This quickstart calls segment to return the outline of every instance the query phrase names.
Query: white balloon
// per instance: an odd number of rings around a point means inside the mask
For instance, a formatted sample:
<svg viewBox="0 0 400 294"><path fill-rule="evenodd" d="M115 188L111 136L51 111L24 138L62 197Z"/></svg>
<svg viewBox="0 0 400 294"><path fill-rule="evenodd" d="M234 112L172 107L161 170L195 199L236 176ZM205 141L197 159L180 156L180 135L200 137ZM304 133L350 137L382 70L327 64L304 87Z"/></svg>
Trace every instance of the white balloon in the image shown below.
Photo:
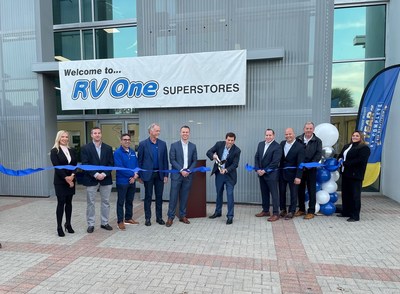
<svg viewBox="0 0 400 294"><path fill-rule="evenodd" d="M328 192L324 190L321 190L316 193L316 202L320 204L321 205L328 203L330 200L330 196Z"/></svg>
<svg viewBox="0 0 400 294"><path fill-rule="evenodd" d="M335 172L331 172L331 179L336 182L340 178L340 174L339 171L333 171Z"/></svg>
<svg viewBox="0 0 400 294"><path fill-rule="evenodd" d="M320 208L320 204L317 202L316 201L315 210L315 214L319 212Z"/></svg>
<svg viewBox="0 0 400 294"><path fill-rule="evenodd" d="M333 180L332 179L328 181L324 183L323 183L321 187L322 189L323 190L329 193L331 193L336 192L337 188L337 183Z"/></svg>
<svg viewBox="0 0 400 294"><path fill-rule="evenodd" d="M330 147L334 145L337 141L339 137L339 133L336 127L333 125L329 123L323 123L316 126L314 131L317 136L321 139L322 143L322 147Z"/></svg>
<svg viewBox="0 0 400 294"><path fill-rule="evenodd" d="M317 202L316 201L315 210L315 214L317 214L319 212L320 208L320 204ZM306 201L305 204L305 209L307 213L309 206L309 201Z"/></svg>

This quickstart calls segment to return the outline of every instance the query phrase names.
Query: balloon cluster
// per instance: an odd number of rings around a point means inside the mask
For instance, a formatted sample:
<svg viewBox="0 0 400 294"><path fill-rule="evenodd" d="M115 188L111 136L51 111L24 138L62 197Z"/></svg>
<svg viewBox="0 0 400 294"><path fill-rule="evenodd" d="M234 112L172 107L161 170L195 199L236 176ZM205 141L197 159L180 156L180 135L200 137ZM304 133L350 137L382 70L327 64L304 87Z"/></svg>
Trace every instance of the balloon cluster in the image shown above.
<svg viewBox="0 0 400 294"><path fill-rule="evenodd" d="M323 123L315 127L315 134L322 140L322 158L321 162L325 166L317 169L316 202L315 213L320 212L326 215L332 215L336 210L335 202L338 200L337 187L336 181L339 179L340 175L338 171L337 172L338 163L337 159L333 158L335 151L332 146L337 142L339 135L337 128L333 125L328 123ZM306 199L307 201L307 194Z"/></svg>

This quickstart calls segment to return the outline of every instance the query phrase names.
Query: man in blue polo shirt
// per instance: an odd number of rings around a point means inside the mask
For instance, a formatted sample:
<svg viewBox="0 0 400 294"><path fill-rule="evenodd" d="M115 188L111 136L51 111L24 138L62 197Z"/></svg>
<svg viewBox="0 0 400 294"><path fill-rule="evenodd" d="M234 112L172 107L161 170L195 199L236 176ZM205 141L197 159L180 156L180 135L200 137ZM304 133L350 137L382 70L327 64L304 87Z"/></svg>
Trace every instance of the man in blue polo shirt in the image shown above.
<svg viewBox="0 0 400 294"><path fill-rule="evenodd" d="M133 219L133 201L136 188L136 180L139 176L138 173L130 170L117 170L116 173L117 201L117 225L119 230L125 230L125 224L138 224L138 222ZM134 150L130 148L131 139L130 135L125 133L121 135L121 145L114 153L114 163L116 167L120 167L134 169L138 167L138 161ZM125 214L124 211L124 205L125 207Z"/></svg>

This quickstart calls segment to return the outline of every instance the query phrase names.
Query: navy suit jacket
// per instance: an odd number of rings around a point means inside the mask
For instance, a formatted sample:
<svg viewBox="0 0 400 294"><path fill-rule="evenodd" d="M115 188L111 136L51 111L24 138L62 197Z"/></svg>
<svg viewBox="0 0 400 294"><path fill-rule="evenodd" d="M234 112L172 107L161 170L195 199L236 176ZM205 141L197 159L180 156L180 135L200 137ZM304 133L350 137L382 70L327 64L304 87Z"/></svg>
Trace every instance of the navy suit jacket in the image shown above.
<svg viewBox="0 0 400 294"><path fill-rule="evenodd" d="M285 157L284 151L284 147L286 143L285 140L280 143L282 150L282 156L280 165L281 171L280 175L285 181L289 182L293 182L295 178L302 178L303 169L298 168L300 164L304 161L304 156L305 150L303 144L296 140L294 142L292 146ZM298 167L291 169L283 169L286 167Z"/></svg>
<svg viewBox="0 0 400 294"><path fill-rule="evenodd" d="M255 167L258 171L258 169L264 169L266 170L271 169L274 171L267 172L262 176L267 180L278 180L279 176L278 169L282 155L282 149L280 145L274 139L270 144L265 154L263 156L265 144L265 141L259 142L257 150L255 156Z"/></svg>
<svg viewBox="0 0 400 294"><path fill-rule="evenodd" d="M112 147L102 142L101 146L100 159L95 146L93 142L90 142L82 147L81 152L81 156L82 164L85 165L111 166L114 166L114 161ZM112 181L111 170L97 170L95 171L85 171L83 177L82 182L84 186L94 186L100 183L100 185L111 185ZM107 175L103 180L99 181L93 177L97 173L103 173L103 172Z"/></svg>
<svg viewBox="0 0 400 294"><path fill-rule="evenodd" d="M238 168L238 162L239 164L241 150L234 144L230 149L228 155L226 159L225 167L227 170L226 177L231 181L234 186L237 181L237 173L236 169ZM207 151L206 156L211 160L213 160L213 154L216 153L221 160L223 154L226 143L225 141L218 141L212 148ZM211 175L217 172L219 172L217 163L215 163L213 167Z"/></svg>
<svg viewBox="0 0 400 294"><path fill-rule="evenodd" d="M179 170L183 169L184 161L183 154L183 150L181 140L178 141L172 144L169 153L169 158L171 166L171 169ZM188 165L187 169L192 170L196 167L197 159L197 152L196 145L190 142L188 142ZM171 180L175 180L179 179L180 175L180 173L171 173ZM188 176L190 177L193 175L191 174Z"/></svg>
<svg viewBox="0 0 400 294"><path fill-rule="evenodd" d="M139 173L140 178L144 181L148 181L151 179L153 168L153 150L151 144L152 144L149 137L139 143L138 152L138 162L139 168L143 169L148 170L147 172L141 171ZM157 138L158 150L158 154L159 170L168 170L169 166L168 162L168 158L167 147L165 142ZM168 177L168 174L164 172L158 172L160 180L164 180L164 177Z"/></svg>

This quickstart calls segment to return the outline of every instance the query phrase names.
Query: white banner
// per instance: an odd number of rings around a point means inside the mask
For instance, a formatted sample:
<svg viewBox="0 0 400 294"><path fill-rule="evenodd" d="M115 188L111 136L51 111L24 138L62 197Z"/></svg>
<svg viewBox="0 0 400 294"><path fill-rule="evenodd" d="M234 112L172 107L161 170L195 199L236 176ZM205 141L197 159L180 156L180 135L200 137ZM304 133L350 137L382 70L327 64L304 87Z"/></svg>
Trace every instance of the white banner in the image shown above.
<svg viewBox="0 0 400 294"><path fill-rule="evenodd" d="M146 108L175 107L193 107L212 106L245 105L246 91L246 51L242 50L213 52L142 57L59 62L59 69L62 106L62 110L93 109Z"/></svg>

